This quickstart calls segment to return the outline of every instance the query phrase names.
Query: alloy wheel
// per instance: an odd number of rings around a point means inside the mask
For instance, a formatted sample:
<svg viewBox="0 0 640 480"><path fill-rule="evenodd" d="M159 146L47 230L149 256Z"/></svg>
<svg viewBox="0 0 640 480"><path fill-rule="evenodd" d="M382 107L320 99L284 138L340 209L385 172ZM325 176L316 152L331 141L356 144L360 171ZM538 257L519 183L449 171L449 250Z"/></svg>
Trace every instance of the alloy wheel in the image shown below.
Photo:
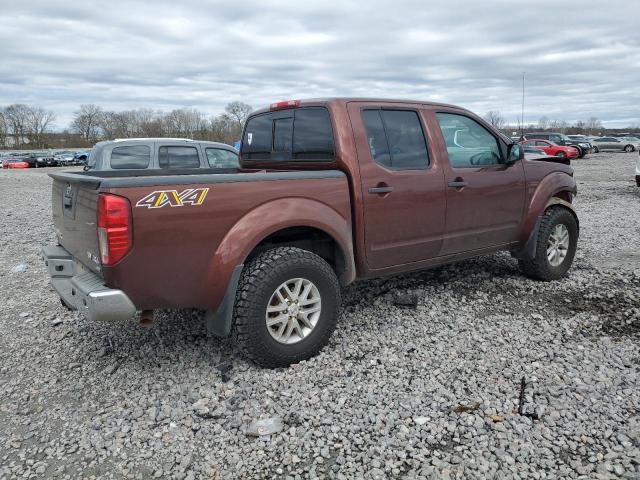
<svg viewBox="0 0 640 480"><path fill-rule="evenodd" d="M552 231L547 241L547 258L551 266L556 267L562 264L568 252L570 241L568 228L563 224L557 224Z"/></svg>
<svg viewBox="0 0 640 480"><path fill-rule="evenodd" d="M300 342L310 334L317 324L321 313L321 298L319 290L314 283L307 279L301 278L293 278L281 284L272 295L267 306L265 317L267 328L272 338L281 343L292 344Z"/></svg>

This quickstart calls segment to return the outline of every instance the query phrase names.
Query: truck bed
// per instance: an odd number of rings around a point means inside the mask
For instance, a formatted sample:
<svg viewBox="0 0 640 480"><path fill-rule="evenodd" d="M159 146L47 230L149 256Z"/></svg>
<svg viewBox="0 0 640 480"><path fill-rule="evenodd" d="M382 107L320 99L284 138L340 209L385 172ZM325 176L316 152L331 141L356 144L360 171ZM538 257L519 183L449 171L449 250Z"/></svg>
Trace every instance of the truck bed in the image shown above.
<svg viewBox="0 0 640 480"><path fill-rule="evenodd" d="M265 227L254 230L263 235L288 227L286 219L293 212L310 227L319 226L323 216L332 215L339 219L335 228L351 233L351 212L349 191L346 175L338 170L273 171L222 171L216 169L200 171L118 171L53 173L53 218L59 244L73 256L74 260L104 280L106 286L126 291L138 310L154 308L216 308L234 268L235 249L251 249L265 237L253 239L247 225ZM131 204L132 248L116 265L101 266L96 220L97 198L102 192L127 198ZM175 200L191 191L204 192L201 204L167 204L157 207L145 200L166 194Z"/></svg>

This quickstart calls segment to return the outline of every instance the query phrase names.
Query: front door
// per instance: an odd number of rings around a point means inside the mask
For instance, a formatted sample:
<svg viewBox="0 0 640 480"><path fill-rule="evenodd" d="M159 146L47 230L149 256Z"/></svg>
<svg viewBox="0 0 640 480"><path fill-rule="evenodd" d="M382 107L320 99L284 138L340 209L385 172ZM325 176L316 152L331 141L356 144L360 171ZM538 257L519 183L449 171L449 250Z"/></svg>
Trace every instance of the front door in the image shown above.
<svg viewBox="0 0 640 480"><path fill-rule="evenodd" d="M440 127L448 158L445 174L447 206L445 232L441 255L453 254L503 245L516 241L519 225L522 219L525 196L524 168L521 160L508 166L504 162L505 151L501 147L499 139L479 122L469 116L451 112L442 112L435 114Z"/></svg>
<svg viewBox="0 0 640 480"><path fill-rule="evenodd" d="M442 242L445 214L444 176L439 163L430 161L429 135L425 135L424 122L419 106L389 104L385 106L364 102L350 102L348 108L356 145L361 181L363 212L363 225L367 266L373 270L414 262L438 256Z"/></svg>

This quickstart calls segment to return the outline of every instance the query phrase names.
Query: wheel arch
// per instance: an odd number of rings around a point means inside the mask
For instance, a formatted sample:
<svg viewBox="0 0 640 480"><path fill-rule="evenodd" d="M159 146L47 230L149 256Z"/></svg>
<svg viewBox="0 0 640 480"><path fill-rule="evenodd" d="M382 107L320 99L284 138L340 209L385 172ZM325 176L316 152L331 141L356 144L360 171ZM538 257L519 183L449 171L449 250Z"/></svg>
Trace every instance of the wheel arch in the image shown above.
<svg viewBox="0 0 640 480"><path fill-rule="evenodd" d="M575 220L579 234L579 219L574 207L567 199L570 199L571 192L565 190L558 192L547 201L544 207L536 219L532 229L529 234L525 243L518 249L512 252L513 256L519 259L532 260L536 255L539 231L542 219L547 211L551 208L555 207L565 209L571 213Z"/></svg>
<svg viewBox="0 0 640 480"><path fill-rule="evenodd" d="M265 203L244 215L227 233L218 246L210 261L206 283L212 286L212 299L213 309L207 312L206 319L208 330L218 336L227 335L230 330L234 300L243 265L260 253L276 246L296 246L313 252L326 260L334 269L342 285L350 284L355 278L356 272L351 231L351 217L346 218L327 205L314 200L301 198L286 198Z"/></svg>

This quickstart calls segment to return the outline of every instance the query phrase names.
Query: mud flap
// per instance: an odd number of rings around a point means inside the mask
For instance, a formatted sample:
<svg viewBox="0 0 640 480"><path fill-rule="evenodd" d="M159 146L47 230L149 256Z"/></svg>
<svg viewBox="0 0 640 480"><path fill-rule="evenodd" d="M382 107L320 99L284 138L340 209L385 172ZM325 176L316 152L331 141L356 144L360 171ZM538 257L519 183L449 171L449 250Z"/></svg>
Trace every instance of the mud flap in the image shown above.
<svg viewBox="0 0 640 480"><path fill-rule="evenodd" d="M236 292L244 265L239 265L234 268L224 297L220 305L216 311L208 310L205 313L205 319L207 335L218 337L225 337L229 335L231 331Z"/></svg>
<svg viewBox="0 0 640 480"><path fill-rule="evenodd" d="M533 260L536 255L538 235L539 233L539 228L543 217L539 216L536 221L536 223L527 241L521 249L512 251L512 256L518 259L525 260Z"/></svg>

